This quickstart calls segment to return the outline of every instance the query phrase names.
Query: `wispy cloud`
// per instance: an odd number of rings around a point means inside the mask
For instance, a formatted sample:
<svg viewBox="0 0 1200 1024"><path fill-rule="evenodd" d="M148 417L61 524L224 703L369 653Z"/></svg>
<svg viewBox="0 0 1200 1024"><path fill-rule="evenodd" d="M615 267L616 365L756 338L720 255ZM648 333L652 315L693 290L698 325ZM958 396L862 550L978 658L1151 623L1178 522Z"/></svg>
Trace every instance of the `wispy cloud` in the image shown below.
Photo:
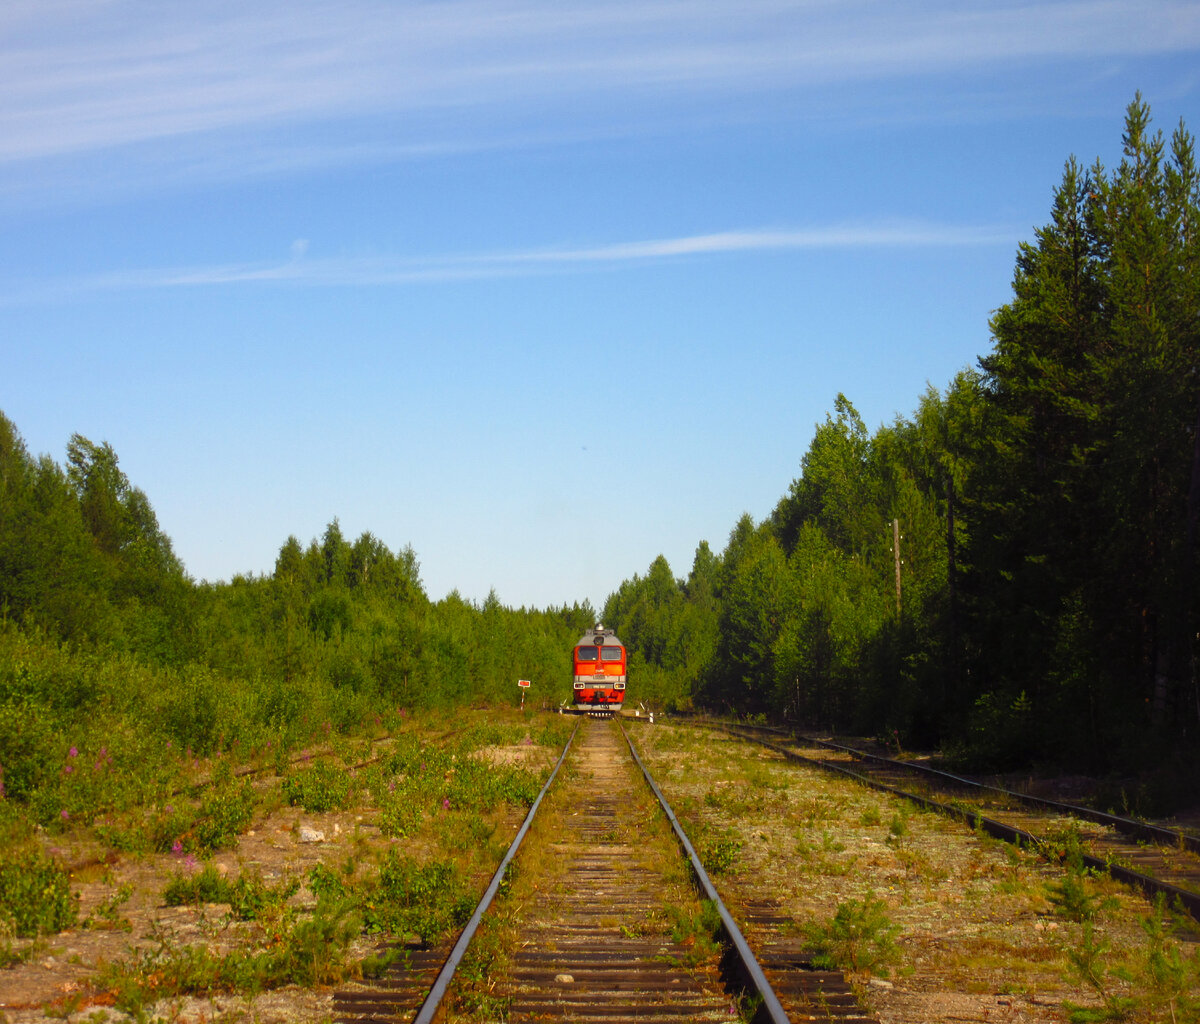
<svg viewBox="0 0 1200 1024"><path fill-rule="evenodd" d="M0 304L19 305L93 292L210 287L216 286L285 285L314 287L407 285L588 270L693 258L790 251L1011 245L1018 232L1012 228L947 225L917 222L891 222L875 224L841 224L790 230L745 230L613 243L586 247L552 247L469 254L412 257L382 256L308 259L309 243L302 238L292 243L290 259L274 263L236 263L123 271L31 283L9 291Z"/></svg>
<svg viewBox="0 0 1200 1024"><path fill-rule="evenodd" d="M995 0L967 5L947 0L902 5L826 0L588 0L567 4L551 0L397 0L270 0L253 4L222 0L149 5L128 0L9 0L0 13L0 95L0 163L202 134L363 118L504 107L518 112L663 93L694 95L936 74L993 63L1175 53L1200 49L1200 7L1190 0Z"/></svg>

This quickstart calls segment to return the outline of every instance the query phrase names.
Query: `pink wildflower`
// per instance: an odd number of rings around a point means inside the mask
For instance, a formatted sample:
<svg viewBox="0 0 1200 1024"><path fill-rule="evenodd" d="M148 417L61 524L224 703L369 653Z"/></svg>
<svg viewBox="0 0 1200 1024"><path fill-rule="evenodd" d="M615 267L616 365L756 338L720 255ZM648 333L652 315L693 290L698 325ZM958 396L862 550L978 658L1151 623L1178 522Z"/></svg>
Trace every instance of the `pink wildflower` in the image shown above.
<svg viewBox="0 0 1200 1024"><path fill-rule="evenodd" d="M449 811L450 805L450 801L448 797L443 799L443 808Z"/></svg>
<svg viewBox="0 0 1200 1024"><path fill-rule="evenodd" d="M63 820L67 820L70 818L70 814L68 810L64 808L61 812L61 817Z"/></svg>
<svg viewBox="0 0 1200 1024"><path fill-rule="evenodd" d="M69 750L69 757L75 758L78 754L78 751L76 747L72 746Z"/></svg>
<svg viewBox="0 0 1200 1024"><path fill-rule="evenodd" d="M181 840L176 839L172 846L172 853L177 855L181 854L183 849Z"/></svg>

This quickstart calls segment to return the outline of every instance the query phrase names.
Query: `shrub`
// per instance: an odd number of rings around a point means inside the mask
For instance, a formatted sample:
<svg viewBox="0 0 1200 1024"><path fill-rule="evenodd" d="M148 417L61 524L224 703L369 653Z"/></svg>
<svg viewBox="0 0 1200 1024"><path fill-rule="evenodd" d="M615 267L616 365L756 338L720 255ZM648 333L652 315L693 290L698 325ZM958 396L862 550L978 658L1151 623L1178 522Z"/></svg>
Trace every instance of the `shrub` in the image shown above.
<svg viewBox="0 0 1200 1024"><path fill-rule="evenodd" d="M40 934L56 933L70 927L76 922L78 914L78 896L70 892L68 876L59 866L38 851L0 861L0 917L8 921L18 937L30 937Z"/></svg>
<svg viewBox="0 0 1200 1024"><path fill-rule="evenodd" d="M454 864L439 862L422 865L407 857L390 850L381 870L373 892L362 893L367 927L397 933L415 933L427 944L448 930L465 924L474 909L475 900Z"/></svg>
<svg viewBox="0 0 1200 1024"><path fill-rule="evenodd" d="M146 1006L158 1000L192 994L210 995L218 991L256 992L289 984L313 986L339 982L350 975L361 973L362 968L347 959L347 952L361 929L361 920L351 903L320 901L311 916L288 927L268 949L257 952L234 950L221 956L200 945L173 947L161 939L158 949L143 951L132 962L110 964L101 972L100 980L114 995L117 1008L144 1020Z"/></svg>
<svg viewBox="0 0 1200 1024"><path fill-rule="evenodd" d="M184 847L204 853L232 846L251 821L258 800L249 779L235 780L227 775L225 779L219 778L203 797L190 842L184 841Z"/></svg>
<svg viewBox="0 0 1200 1024"><path fill-rule="evenodd" d="M27 701L0 704L0 780L5 798L27 803L35 792L53 776L60 743L54 721L48 711Z"/></svg>
<svg viewBox="0 0 1200 1024"><path fill-rule="evenodd" d="M707 870L722 874L727 873L735 869L743 846L743 841L733 836L726 835L714 839L705 844L702 854L702 862Z"/></svg>
<svg viewBox="0 0 1200 1024"><path fill-rule="evenodd" d="M344 768L328 762L318 762L307 769L286 777L283 782L283 795L290 805L303 807L308 812L322 812L345 809L349 804L353 781Z"/></svg>
<svg viewBox="0 0 1200 1024"><path fill-rule="evenodd" d="M862 902L852 899L839 904L832 919L824 925L810 925L805 931L815 950L814 962L817 966L829 969L847 969L870 971L897 958L898 952L894 939L900 928L887 915L885 902L868 896Z"/></svg>

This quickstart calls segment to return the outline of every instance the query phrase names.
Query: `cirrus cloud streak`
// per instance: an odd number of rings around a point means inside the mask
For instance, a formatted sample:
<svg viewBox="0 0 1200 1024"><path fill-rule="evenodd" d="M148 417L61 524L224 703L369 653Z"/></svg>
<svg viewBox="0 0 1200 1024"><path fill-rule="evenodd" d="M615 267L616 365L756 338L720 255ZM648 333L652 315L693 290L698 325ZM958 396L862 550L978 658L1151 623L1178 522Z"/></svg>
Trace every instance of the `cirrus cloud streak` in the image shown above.
<svg viewBox="0 0 1200 1024"><path fill-rule="evenodd" d="M790 251L886 248L971 247L1011 244L1017 233L1013 228L948 225L917 222L890 222L875 224L845 224L789 230L739 230L579 247L550 247L475 254L415 256L355 256L308 259L309 240L292 242L292 259L279 263L249 262L114 272L26 284L0 300L6 305L30 303L86 292L214 286L270 284L316 287L411 285L637 265L669 260Z"/></svg>
<svg viewBox="0 0 1200 1024"><path fill-rule="evenodd" d="M131 0L13 0L0 15L4 56L0 63L0 163L222 132L328 123L374 117L433 117L451 110L485 109L519 120L582 102L626 108L631 97L654 103L669 95L702 105L706 97L870 80L921 78L989 65L1183 53L1200 48L1200 7L1181 0L1049 0L1035 3L989 2L965 6L945 0L900 5L824 0L735 2L727 0L550 3L545 0L448 0L439 3L369 0L275 0L249 5L222 0L144 6Z"/></svg>

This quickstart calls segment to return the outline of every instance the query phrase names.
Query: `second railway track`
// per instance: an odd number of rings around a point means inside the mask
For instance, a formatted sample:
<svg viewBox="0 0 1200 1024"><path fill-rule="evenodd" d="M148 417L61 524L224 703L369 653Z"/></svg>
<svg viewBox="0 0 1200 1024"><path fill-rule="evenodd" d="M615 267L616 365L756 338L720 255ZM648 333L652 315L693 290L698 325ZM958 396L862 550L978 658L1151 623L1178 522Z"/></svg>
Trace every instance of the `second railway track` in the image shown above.
<svg viewBox="0 0 1200 1024"><path fill-rule="evenodd" d="M719 898L668 806L658 804L624 731L616 721L581 721L566 767L542 803L542 821L515 857L518 880L497 929L504 951L492 958L483 986L496 1018L517 1021L565 1020L601 1024L629 1020L663 1022L743 1019L871 1021L861 1012L846 980L837 972L813 970L810 957L793 936L789 921L769 902L742 909L749 943ZM469 925L456 950L406 950L385 978L344 988L335 999L335 1020L349 1024L372 1020L429 1021L473 927ZM688 885L688 867L673 844L670 828L676 828L701 889L699 894ZM447 956L439 983L433 980Z"/></svg>
<svg viewBox="0 0 1200 1024"><path fill-rule="evenodd" d="M721 726L733 734L771 748L787 757L854 777L863 782L979 824L985 830L998 837L1040 847L1051 856L1062 855L1070 844L1077 843L1084 863L1152 896L1160 893L1200 922L1200 840L1180 831L1081 807L1030 797L963 778L916 763L878 756L845 745L746 726Z"/></svg>

